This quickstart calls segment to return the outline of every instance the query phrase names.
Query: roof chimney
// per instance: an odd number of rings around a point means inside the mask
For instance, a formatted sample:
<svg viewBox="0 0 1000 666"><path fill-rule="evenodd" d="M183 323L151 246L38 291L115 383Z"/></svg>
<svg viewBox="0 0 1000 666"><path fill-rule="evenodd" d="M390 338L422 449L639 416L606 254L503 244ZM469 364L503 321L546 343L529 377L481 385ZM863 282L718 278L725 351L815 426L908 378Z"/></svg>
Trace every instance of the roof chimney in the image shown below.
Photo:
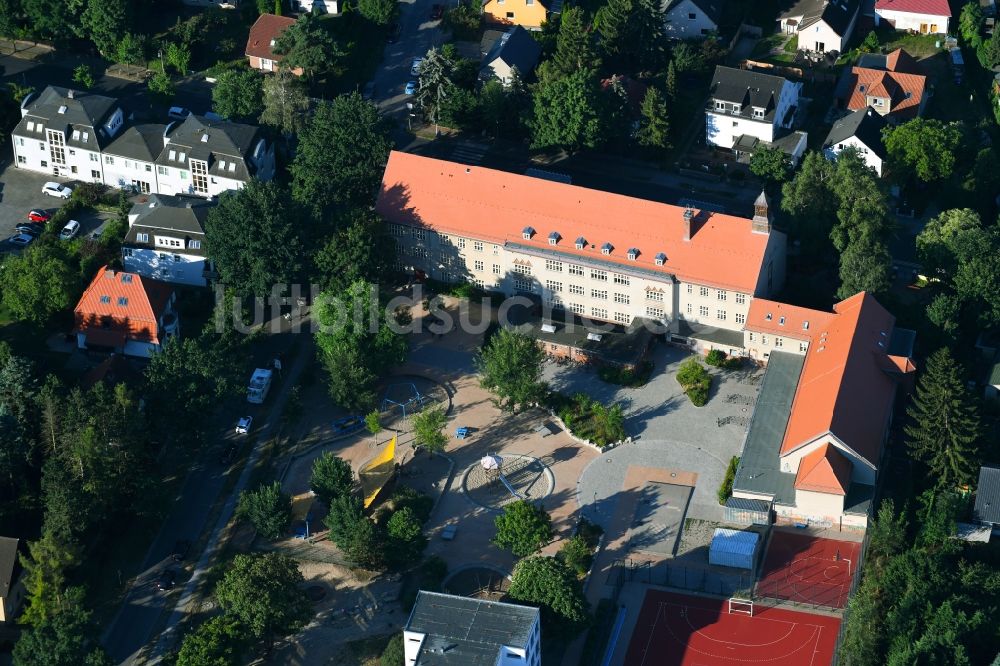
<svg viewBox="0 0 1000 666"><path fill-rule="evenodd" d="M687 207L684 212L683 216L684 224L684 232L683 241L690 241L692 233L693 208Z"/></svg>

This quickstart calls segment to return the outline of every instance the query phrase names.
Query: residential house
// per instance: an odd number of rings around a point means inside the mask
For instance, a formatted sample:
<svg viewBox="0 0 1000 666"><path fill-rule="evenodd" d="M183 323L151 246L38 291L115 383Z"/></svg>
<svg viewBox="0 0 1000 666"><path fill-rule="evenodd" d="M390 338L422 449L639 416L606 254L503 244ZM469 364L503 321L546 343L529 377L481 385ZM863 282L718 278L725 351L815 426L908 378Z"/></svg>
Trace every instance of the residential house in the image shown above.
<svg viewBox="0 0 1000 666"><path fill-rule="evenodd" d="M976 492L976 497L973 512L973 520L979 524L990 527L994 534L1000 535L1000 467L988 466L982 466L980 470Z"/></svg>
<svg viewBox="0 0 1000 666"><path fill-rule="evenodd" d="M0 623L12 624L21 606L25 593L21 565L19 559L19 539L6 537L0 537Z"/></svg>
<svg viewBox="0 0 1000 666"><path fill-rule="evenodd" d="M860 61L863 65L853 67L850 76L845 77L850 89L841 92L842 97L847 97L847 108L852 111L870 107L892 123L909 120L922 114L926 101L925 91L926 77L918 72L918 67L912 57L900 48L887 55L867 56Z"/></svg>
<svg viewBox="0 0 1000 666"><path fill-rule="evenodd" d="M874 5L876 26L886 23L897 30L916 32L923 34L948 34L951 12L948 0L877 0Z"/></svg>
<svg viewBox="0 0 1000 666"><path fill-rule="evenodd" d="M425 664L448 664L504 666L538 666L541 662L540 631L540 612L538 608L420 590L403 630L404 666L419 666Z"/></svg>
<svg viewBox="0 0 1000 666"><path fill-rule="evenodd" d="M504 86L510 86L514 76L513 71L517 70L519 78L524 79L532 74L538 62L541 52L541 46L522 26L515 26L501 35L483 59L480 75L483 79L497 78Z"/></svg>
<svg viewBox="0 0 1000 666"><path fill-rule="evenodd" d="M94 351L106 351L138 357L150 357L171 337L179 334L180 326L178 317L174 309L175 294L171 285L133 273L101 267L82 295L74 311L74 330L79 348Z"/></svg>
<svg viewBox="0 0 1000 666"><path fill-rule="evenodd" d="M145 123L127 127L103 152L104 182L120 189L130 188L134 191L145 194L158 191L155 168L155 163L164 146L164 135L167 125L152 123Z"/></svg>
<svg viewBox="0 0 1000 666"><path fill-rule="evenodd" d="M546 21L549 11L558 12L557 0L545 0L544 4L541 0L483 0L483 14L488 23L507 25L517 25L530 30L540 30L542 25Z"/></svg>
<svg viewBox="0 0 1000 666"><path fill-rule="evenodd" d="M273 178L275 169L274 149L269 144L258 127L225 121L215 121L191 114L182 122L171 123L163 133L164 145L156 161L158 193L171 195L184 194L213 197L225 191L241 189L252 177L265 182Z"/></svg>
<svg viewBox="0 0 1000 666"><path fill-rule="evenodd" d="M752 297L776 294L784 284L786 236L772 227L771 207L765 196L758 200L753 219L643 200L554 181L394 151L390 155L375 208L396 240L398 269L423 279L470 283L510 295L526 295L552 314L562 313L628 328L637 317L665 326L675 342L701 350L718 348L740 355L743 345L742 330Z"/></svg>
<svg viewBox="0 0 1000 666"><path fill-rule="evenodd" d="M797 163L806 149L807 133L792 130L803 84L789 81L781 77L748 70L717 66L712 81L705 113L705 144L732 151L739 159L747 160L753 152L763 147L777 147L787 154L793 163Z"/></svg>
<svg viewBox="0 0 1000 666"><path fill-rule="evenodd" d="M835 122L823 144L824 155L832 160L844 150L850 148L855 149L869 167L873 168L881 178L887 155L882 136L882 131L887 125L885 118L868 106L851 113Z"/></svg>
<svg viewBox="0 0 1000 666"><path fill-rule="evenodd" d="M293 8L299 11L320 14L331 14L336 15L340 13L340 0L292 0L292 4Z"/></svg>
<svg viewBox="0 0 1000 666"><path fill-rule="evenodd" d="M274 71L283 57L274 53L273 48L277 39L287 29L296 22L296 18L279 16L271 14L261 14L250 29L245 51L251 68L266 72ZM290 70L297 75L302 75L303 71L300 67Z"/></svg>
<svg viewBox="0 0 1000 666"><path fill-rule="evenodd" d="M860 12L861 0L799 0L788 10L779 15L780 28L784 33L798 35L798 49L818 53L845 51L855 27Z"/></svg>
<svg viewBox="0 0 1000 666"><path fill-rule="evenodd" d="M661 7L664 17L664 32L667 37L675 39L685 39L700 38L718 31L718 23L721 18L724 0L663 0Z"/></svg>
<svg viewBox="0 0 1000 666"><path fill-rule="evenodd" d="M122 256L125 269L145 277L172 283L206 287L210 276L214 275L214 268L206 253L204 227L204 221L214 204L207 200L195 197L155 195L133 206L129 214L129 230L122 244Z"/></svg>
<svg viewBox="0 0 1000 666"><path fill-rule="evenodd" d="M767 365L733 488L733 497L768 502L779 522L830 525L840 528L865 529L872 514L872 502L898 392L911 389L916 367L911 360L915 336L912 331L895 327L895 318L867 293L862 292L833 306L833 312L813 310L762 299L752 300L744 332L744 346L749 356Z"/></svg>
<svg viewBox="0 0 1000 666"><path fill-rule="evenodd" d="M20 168L60 177L103 183L101 153L122 128L125 116L114 98L49 85L39 94L28 94L20 105L21 119L11 133L15 165Z"/></svg>

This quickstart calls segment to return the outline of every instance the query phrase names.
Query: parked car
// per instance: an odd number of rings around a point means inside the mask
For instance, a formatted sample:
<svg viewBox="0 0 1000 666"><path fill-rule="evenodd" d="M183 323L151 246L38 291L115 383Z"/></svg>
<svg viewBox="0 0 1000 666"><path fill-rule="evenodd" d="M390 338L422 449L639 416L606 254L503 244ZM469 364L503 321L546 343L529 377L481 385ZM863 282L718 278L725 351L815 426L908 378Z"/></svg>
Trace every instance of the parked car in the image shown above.
<svg viewBox="0 0 1000 666"><path fill-rule="evenodd" d="M15 231L21 234L29 235L35 238L41 235L42 231L37 225L20 224L15 227Z"/></svg>
<svg viewBox="0 0 1000 666"><path fill-rule="evenodd" d="M235 430L237 434L247 434L252 426L253 418L252 416L246 416L240 418L236 426Z"/></svg>
<svg viewBox="0 0 1000 666"><path fill-rule="evenodd" d="M80 222L71 219L63 228L60 232L59 237L63 240L70 240L79 232L80 226Z"/></svg>
<svg viewBox="0 0 1000 666"><path fill-rule="evenodd" d="M64 199L68 199L72 194L72 189L66 186L63 186L56 182L50 182L45 183L42 189L42 193L47 195Z"/></svg>
<svg viewBox="0 0 1000 666"><path fill-rule="evenodd" d="M397 23L392 23L388 28L386 35L386 43L393 44L397 42L401 32L401 26Z"/></svg>
<svg viewBox="0 0 1000 666"><path fill-rule="evenodd" d="M156 588L161 591L166 591L172 589L176 583L176 572L172 569L163 569L156 582Z"/></svg>
<svg viewBox="0 0 1000 666"><path fill-rule="evenodd" d="M34 236L21 233L12 236L8 239L8 243L17 247L25 247L35 240Z"/></svg>
<svg viewBox="0 0 1000 666"><path fill-rule="evenodd" d="M174 106L168 110L168 117L173 120L183 121L191 114L190 110L182 107Z"/></svg>
<svg viewBox="0 0 1000 666"><path fill-rule="evenodd" d="M415 94L417 90L418 86L418 82L412 80L407 82L404 89L404 93L411 96Z"/></svg>
<svg viewBox="0 0 1000 666"><path fill-rule="evenodd" d="M186 559L191 547L191 542L188 540L177 540L174 545L172 552L171 557L175 562L180 562Z"/></svg>
<svg viewBox="0 0 1000 666"><path fill-rule="evenodd" d="M30 211L27 215L27 219L32 222L39 223L46 223L51 219L52 215L42 210L35 209Z"/></svg>
<svg viewBox="0 0 1000 666"><path fill-rule="evenodd" d="M443 18L444 8L442 4L433 4L431 14L431 20L439 20Z"/></svg>
<svg viewBox="0 0 1000 666"><path fill-rule="evenodd" d="M421 67L423 62L423 58L414 58L412 62L410 70L411 76L419 76Z"/></svg>

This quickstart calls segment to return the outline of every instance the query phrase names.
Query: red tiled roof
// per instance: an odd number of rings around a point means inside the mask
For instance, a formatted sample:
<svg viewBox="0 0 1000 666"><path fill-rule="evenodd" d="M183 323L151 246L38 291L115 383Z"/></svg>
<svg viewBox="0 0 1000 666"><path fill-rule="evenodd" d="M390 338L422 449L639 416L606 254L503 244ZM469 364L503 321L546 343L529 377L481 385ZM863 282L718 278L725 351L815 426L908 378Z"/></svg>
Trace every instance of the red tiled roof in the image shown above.
<svg viewBox="0 0 1000 666"><path fill-rule="evenodd" d="M901 48L894 50L886 56L886 69L893 72L919 74L919 68L915 59L909 54Z"/></svg>
<svg viewBox="0 0 1000 666"><path fill-rule="evenodd" d="M836 315L830 313L754 297L749 307L745 326L746 330L805 340L810 340L827 326Z"/></svg>
<svg viewBox="0 0 1000 666"><path fill-rule="evenodd" d="M158 343L159 320L165 311L173 290L167 284L138 275L102 267L84 292L74 311L75 324L74 332L86 334L87 338L95 344L106 346L121 346L125 339Z"/></svg>
<svg viewBox="0 0 1000 666"><path fill-rule="evenodd" d="M921 75L887 71L857 67L852 67L852 73L854 78L851 96L848 103L848 109L853 110L863 109L868 106L867 96L888 98L890 102L889 115L895 117L913 117L917 115L927 79Z"/></svg>
<svg viewBox="0 0 1000 666"><path fill-rule="evenodd" d="M952 16L948 0L877 0L875 7L876 10L884 10L949 17Z"/></svg>
<svg viewBox="0 0 1000 666"><path fill-rule="evenodd" d="M833 306L835 313L824 326L815 328L799 380L781 448L781 455L785 455L827 433L831 433L848 447L874 466L879 464L885 431L895 394L895 383L886 370L891 363L886 352L895 320L871 295L861 292Z"/></svg>
<svg viewBox="0 0 1000 666"><path fill-rule="evenodd" d="M272 51L271 43L296 21L295 19L271 14L262 14L253 25L250 30L246 48L246 55L255 57L278 61L282 56L275 55Z"/></svg>
<svg viewBox="0 0 1000 666"><path fill-rule="evenodd" d="M803 457L800 462L794 485L796 490L809 491L841 495L846 495L849 487L852 467L851 463L835 446L825 443L814 451Z"/></svg>
<svg viewBox="0 0 1000 666"><path fill-rule="evenodd" d="M677 276L681 280L751 293L757 288L769 235L753 233L749 219L695 210L691 240L684 241L684 208L486 168L455 163L396 151L390 154L375 209L387 221L500 244L509 242L540 250L557 250L560 254L590 258ZM556 247L551 246L548 239L552 231L561 235ZM640 250L636 261L629 260L626 255L631 247ZM663 266L657 266L654 259L659 252L667 255ZM583 236L587 246L577 251L574 240ZM609 255L603 255L600 247L609 242L613 249ZM521 234L527 226L535 231L528 241Z"/></svg>

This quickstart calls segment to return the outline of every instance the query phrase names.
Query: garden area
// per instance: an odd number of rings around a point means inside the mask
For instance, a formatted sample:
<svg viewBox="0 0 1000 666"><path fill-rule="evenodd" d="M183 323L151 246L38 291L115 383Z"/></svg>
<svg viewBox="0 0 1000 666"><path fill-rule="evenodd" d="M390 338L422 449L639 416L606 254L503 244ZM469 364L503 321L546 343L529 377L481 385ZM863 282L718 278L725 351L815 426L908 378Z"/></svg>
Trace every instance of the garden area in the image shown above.
<svg viewBox="0 0 1000 666"><path fill-rule="evenodd" d="M618 404L606 406L583 393L577 393L571 397L556 393L551 393L548 399L548 406L559 417L574 436L592 443L602 448L623 440L626 436L622 406Z"/></svg>

